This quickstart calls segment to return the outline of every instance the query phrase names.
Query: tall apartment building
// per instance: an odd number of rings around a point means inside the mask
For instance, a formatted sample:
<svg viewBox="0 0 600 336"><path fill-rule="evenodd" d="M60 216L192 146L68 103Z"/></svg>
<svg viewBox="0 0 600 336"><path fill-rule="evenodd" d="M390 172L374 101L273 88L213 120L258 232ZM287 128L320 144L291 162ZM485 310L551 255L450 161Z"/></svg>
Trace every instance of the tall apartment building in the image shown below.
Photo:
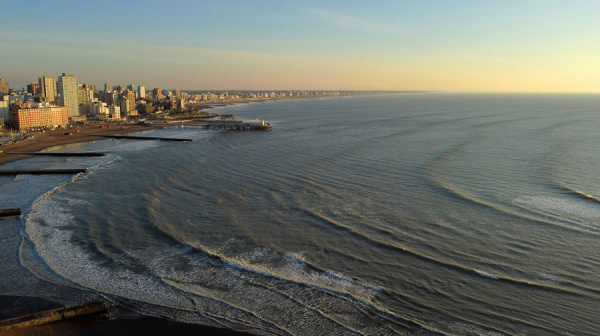
<svg viewBox="0 0 600 336"><path fill-rule="evenodd" d="M8 124L9 120L9 97L7 96L0 96L0 118L2 118L4 123ZM0 125L0 126L4 126L2 125Z"/></svg>
<svg viewBox="0 0 600 336"><path fill-rule="evenodd" d="M39 93L40 97L46 99L44 100L48 102L52 102L56 101L57 91L57 83L55 78L47 76L43 76L38 79L39 85Z"/></svg>
<svg viewBox="0 0 600 336"><path fill-rule="evenodd" d="M133 91L127 90L124 95L126 97L127 103L127 114L129 114L132 112L131 111L135 110L136 102L135 92Z"/></svg>
<svg viewBox="0 0 600 336"><path fill-rule="evenodd" d="M63 73L58 79L57 83L58 89L58 104L67 108L69 117L78 116L79 114L78 92L77 77L73 74L67 73Z"/></svg>
<svg viewBox="0 0 600 336"><path fill-rule="evenodd" d="M111 92L112 90L112 85L109 83L105 83L104 86L104 92Z"/></svg>
<svg viewBox="0 0 600 336"><path fill-rule="evenodd" d="M27 92L28 92L35 96L36 95L39 93L39 83L33 82L31 82L31 83L27 85Z"/></svg>
<svg viewBox="0 0 600 336"><path fill-rule="evenodd" d="M8 81L4 79L0 79L0 95L3 94L8 94L9 92L9 86Z"/></svg>
<svg viewBox="0 0 600 336"><path fill-rule="evenodd" d="M92 101L94 98L94 93L85 85L78 85L78 103L81 107L81 105L85 105L88 101ZM81 109L80 107L80 111L81 113Z"/></svg>
<svg viewBox="0 0 600 336"><path fill-rule="evenodd" d="M139 85L138 88L138 98L140 98L140 99L145 97L146 95L146 91L145 86Z"/></svg>
<svg viewBox="0 0 600 336"><path fill-rule="evenodd" d="M181 97L181 93L179 89L180 88L176 88L172 91L174 91L174 96L178 99L182 98Z"/></svg>

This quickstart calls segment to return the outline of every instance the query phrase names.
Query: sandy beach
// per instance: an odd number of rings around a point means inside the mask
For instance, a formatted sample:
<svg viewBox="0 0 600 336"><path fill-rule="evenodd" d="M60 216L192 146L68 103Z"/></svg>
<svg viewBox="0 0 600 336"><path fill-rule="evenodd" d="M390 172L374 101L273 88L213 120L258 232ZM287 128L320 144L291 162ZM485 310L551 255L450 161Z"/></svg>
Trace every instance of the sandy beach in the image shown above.
<svg viewBox="0 0 600 336"><path fill-rule="evenodd" d="M111 125L111 127L106 127L102 128L98 125L93 125L82 127L74 127L67 129L58 129L44 132L44 133L35 134L31 137L11 144L2 144L0 147L0 165L19 160L30 158L30 155L16 154L10 154L16 152L38 152L52 148L74 144L83 143L101 140L105 140L105 135L127 134L154 129L160 126L151 126L127 124L125 125ZM69 132L69 135L64 134Z"/></svg>

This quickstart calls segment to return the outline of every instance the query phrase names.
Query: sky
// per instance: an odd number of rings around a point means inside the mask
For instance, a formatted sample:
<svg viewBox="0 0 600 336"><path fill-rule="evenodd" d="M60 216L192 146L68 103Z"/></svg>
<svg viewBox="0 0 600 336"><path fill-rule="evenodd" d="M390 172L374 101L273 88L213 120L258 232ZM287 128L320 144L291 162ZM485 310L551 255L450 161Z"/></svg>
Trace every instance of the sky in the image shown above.
<svg viewBox="0 0 600 336"><path fill-rule="evenodd" d="M152 87L206 90L419 90L469 92L600 92L600 0L570 0L467 0L311 1L259 0L183 1L61 1L29 0L2 5L0 24L0 77L8 80L11 88L20 88L44 75L56 77L65 72L77 74L79 83L95 84L100 89L104 83Z"/></svg>

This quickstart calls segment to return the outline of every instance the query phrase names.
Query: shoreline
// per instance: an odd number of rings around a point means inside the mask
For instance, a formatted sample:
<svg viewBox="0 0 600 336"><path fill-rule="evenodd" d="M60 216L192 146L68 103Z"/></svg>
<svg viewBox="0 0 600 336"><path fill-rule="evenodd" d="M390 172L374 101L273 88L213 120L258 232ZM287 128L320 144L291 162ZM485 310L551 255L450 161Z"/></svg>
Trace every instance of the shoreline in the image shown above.
<svg viewBox="0 0 600 336"><path fill-rule="evenodd" d="M107 302L110 308L110 313L103 315L86 316L38 326L19 328L3 332L3 335L46 335L50 334L75 335L119 334L126 331L128 335L145 335L152 334L165 335L174 333L184 335L208 334L213 335L253 335L245 332L197 324L193 324L169 320L128 311L126 307L114 306ZM105 135L118 135L129 134L163 128L171 125L167 124L149 125L127 124L116 124L109 128L100 128L100 125L91 125L54 130L36 134L31 138L10 144L4 144L0 146L0 166L34 157L28 154L7 154L11 152L45 152L72 146L77 146L103 140L108 140ZM63 307L63 304L39 297L0 294L0 319L6 319L35 313L50 309ZM73 135L64 135L71 132Z"/></svg>
<svg viewBox="0 0 600 336"><path fill-rule="evenodd" d="M35 134L30 138L10 144L2 144L0 147L0 166L32 157L32 155L22 154L9 154L12 152L44 152L61 148L103 140L107 140L106 135L117 135L140 132L160 128L163 126L134 125L130 124L122 125L118 125L108 128L101 128L97 125L93 126L85 126L47 131L43 133ZM65 133L73 133L70 135L65 135Z"/></svg>

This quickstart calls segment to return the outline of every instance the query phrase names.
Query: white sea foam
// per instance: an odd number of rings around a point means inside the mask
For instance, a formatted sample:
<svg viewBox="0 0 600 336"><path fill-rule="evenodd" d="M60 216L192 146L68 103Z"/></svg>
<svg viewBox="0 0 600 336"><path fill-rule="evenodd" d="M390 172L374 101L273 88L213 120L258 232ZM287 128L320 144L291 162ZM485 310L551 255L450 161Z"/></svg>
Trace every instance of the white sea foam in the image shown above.
<svg viewBox="0 0 600 336"><path fill-rule="evenodd" d="M269 248L262 248L258 247L247 253L232 257L224 257L224 253L218 250L212 252L208 252L220 256L232 265L248 269L252 271L261 273L302 284L308 284L332 291L349 294L361 300L368 302L372 302L372 298L378 293L378 288L352 280L345 275L333 272L321 272L310 270L304 261L291 254L281 255ZM275 269L269 263L265 263L266 260L279 260L283 258L285 262Z"/></svg>
<svg viewBox="0 0 600 336"><path fill-rule="evenodd" d="M250 278L241 269L211 265L206 259L188 258L190 247L151 247L138 251L132 251L127 254L147 267L148 271L143 273L131 271L123 258L123 264L111 266L97 262L99 257L89 250L85 242L76 241L70 228L77 225L77 218L67 211L66 204L79 204L80 200L70 199L68 194L59 191L38 199L26 219L26 228L28 236L34 244L39 254L54 272L77 285L106 295L126 298L156 306L144 312L154 312L158 315L167 314L184 321L205 323L208 318L230 326L239 324L251 326L251 330L270 330L278 334L287 332L288 328L296 332L300 330L307 331L322 330L330 334L346 335L354 332L326 318L321 318L318 308L308 308L290 298L289 294L283 294L252 284L264 281L264 277L256 274ZM292 317L303 311L307 318L296 319ZM182 271L176 266L182 262L189 266ZM287 309L282 314L271 307ZM287 327L280 326L292 320ZM347 309L355 309L351 303ZM341 302L348 301L342 296ZM174 309L165 313L164 309Z"/></svg>
<svg viewBox="0 0 600 336"><path fill-rule="evenodd" d="M482 327L476 325L459 322L450 324L450 330L459 334L468 335L492 336L505 336L506 334L490 330L483 329Z"/></svg>
<svg viewBox="0 0 600 336"><path fill-rule="evenodd" d="M125 267L108 267L102 266L93 261L90 254L82 243L73 241L73 236L69 229L70 225L76 225L77 221L73 215L64 210L63 203L82 202L78 200L70 200L64 195L57 195L60 197L41 197L34 205L32 210L26 218L26 230L29 237L34 244L38 252L55 272L67 279L85 288L89 288L99 292L151 303L158 305L194 309L184 295L160 285L151 274L143 275L132 272Z"/></svg>
<svg viewBox="0 0 600 336"><path fill-rule="evenodd" d="M487 272L481 270L475 269L474 270L475 272L484 277L486 277L492 279L499 279L498 277Z"/></svg>
<svg viewBox="0 0 600 336"><path fill-rule="evenodd" d="M374 318L365 312L375 310L370 304L340 292L346 283L353 282L340 276L328 273L321 276L309 275L301 275L295 276L306 281L301 284L320 283L320 286L298 286L298 281L290 280L292 271L284 271L290 266L296 274L306 273L304 263L290 256L280 256L268 248L257 248L236 258L226 258L215 251L208 252L220 256L222 260L201 256L202 252L192 250L182 247L165 248L154 247L130 253L134 258L156 273L164 281L179 289L189 293L227 303L230 307L227 311L218 311L232 321L244 319L256 326L274 332L282 331L294 334L313 334L346 335L368 330L373 332L387 329L386 323L392 323L388 320ZM269 261L280 261L287 260L291 265L268 270ZM197 302L205 309L213 309L208 301ZM257 267L258 260L266 264L263 268ZM337 290L326 288L335 282ZM233 259L247 265L232 264ZM363 287L353 283L354 288ZM343 291L352 292L349 287ZM282 268L287 276L282 276Z"/></svg>
<svg viewBox="0 0 600 336"><path fill-rule="evenodd" d="M600 218L600 205L592 202L588 202L584 200L574 199L564 197L542 196L521 196L514 199L514 202L530 206L537 210L559 212L571 215L575 215L586 218Z"/></svg>

